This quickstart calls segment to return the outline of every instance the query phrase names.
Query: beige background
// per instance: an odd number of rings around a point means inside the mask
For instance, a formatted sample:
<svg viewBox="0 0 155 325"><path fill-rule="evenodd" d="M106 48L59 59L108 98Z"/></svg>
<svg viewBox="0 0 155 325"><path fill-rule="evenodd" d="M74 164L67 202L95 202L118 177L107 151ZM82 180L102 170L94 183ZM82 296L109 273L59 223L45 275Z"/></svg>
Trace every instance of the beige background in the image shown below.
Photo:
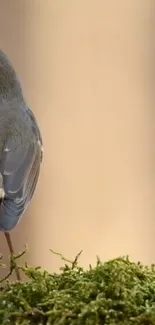
<svg viewBox="0 0 155 325"><path fill-rule="evenodd" d="M11 234L17 251L22 250L25 243L29 245L28 261L56 271L62 262L49 252L49 247L61 252L69 258L73 258L83 248L81 262L84 266L95 262L96 254L105 259L128 254L135 260L139 259L147 264L155 260L155 168L154 153L155 149L154 122L154 95L153 60L154 56L153 13L153 1L141 0L116 1L90 0L0 0L0 46L10 57L21 78L28 103L36 115L41 128L44 141L44 159L39 182L34 198L19 226ZM7 257L8 251L2 233L0 239L1 249Z"/></svg>

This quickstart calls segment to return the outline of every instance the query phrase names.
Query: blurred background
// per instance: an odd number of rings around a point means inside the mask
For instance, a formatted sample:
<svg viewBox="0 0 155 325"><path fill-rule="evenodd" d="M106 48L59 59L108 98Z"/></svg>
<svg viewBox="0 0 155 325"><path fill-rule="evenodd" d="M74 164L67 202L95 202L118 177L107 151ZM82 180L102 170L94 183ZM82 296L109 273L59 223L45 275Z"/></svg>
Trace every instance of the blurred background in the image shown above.
<svg viewBox="0 0 155 325"><path fill-rule="evenodd" d="M49 250L51 248L71 259L82 249L81 264L86 267L90 263L95 264L97 254L104 260L122 255L129 254L133 260L141 260L144 264L155 261L155 158L154 73L154 21L153 12L155 5L153 1L139 0L120 0L114 1L92 0L13 0L0 0L0 46L9 56L20 77L28 103L38 119L44 142L44 158L39 181L33 200L21 222L11 234L17 253L28 243L29 252L26 258L32 265L40 265L52 271L57 270L62 263L60 259L52 255ZM0 250L7 260L8 250L3 234L0 234Z"/></svg>

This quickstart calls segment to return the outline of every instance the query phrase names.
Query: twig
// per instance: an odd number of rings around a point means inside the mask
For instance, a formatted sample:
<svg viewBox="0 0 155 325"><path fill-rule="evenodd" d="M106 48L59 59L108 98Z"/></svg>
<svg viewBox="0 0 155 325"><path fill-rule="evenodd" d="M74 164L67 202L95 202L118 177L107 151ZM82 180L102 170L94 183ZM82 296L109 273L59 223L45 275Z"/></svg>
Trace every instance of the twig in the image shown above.
<svg viewBox="0 0 155 325"><path fill-rule="evenodd" d="M10 233L9 232L5 232L4 234L10 251L11 256L12 255L14 255L14 251L11 239ZM15 267L15 271L16 275L18 281L21 281L21 278L20 273L18 267Z"/></svg>
<svg viewBox="0 0 155 325"><path fill-rule="evenodd" d="M0 280L0 284L1 283L5 281L12 275L13 270L10 270L8 274L3 278Z"/></svg>
<svg viewBox="0 0 155 325"><path fill-rule="evenodd" d="M23 318L28 316L31 315L36 316L40 315L44 316L47 314L45 313L41 310L40 310L37 308L33 308L28 311L16 312L12 312L12 315L10 316L15 317L19 317Z"/></svg>
<svg viewBox="0 0 155 325"><path fill-rule="evenodd" d="M22 252L17 255L15 255L15 254L11 252L10 261L10 270L8 274L3 278L0 280L0 284L1 283L7 280L12 274L14 270L19 272L18 265L17 267L16 260L20 258L26 253L27 247L26 248L23 252ZM10 247L9 248L10 250ZM17 276L17 273L16 274Z"/></svg>
<svg viewBox="0 0 155 325"><path fill-rule="evenodd" d="M54 250L50 249L50 250L53 254L57 255L64 261L71 264L74 263L72 261L67 259L60 253L55 252Z"/></svg>
<svg viewBox="0 0 155 325"><path fill-rule="evenodd" d="M82 249L77 255L72 263L72 269L73 269L77 266L78 260L83 251Z"/></svg>
<svg viewBox="0 0 155 325"><path fill-rule="evenodd" d="M67 259L60 253L58 253L54 251L51 249L50 250L51 252L56 255L60 256L61 259L66 262L71 264L72 265L72 269L74 269L77 265L78 260L83 251L82 249L79 253L78 253L73 261Z"/></svg>

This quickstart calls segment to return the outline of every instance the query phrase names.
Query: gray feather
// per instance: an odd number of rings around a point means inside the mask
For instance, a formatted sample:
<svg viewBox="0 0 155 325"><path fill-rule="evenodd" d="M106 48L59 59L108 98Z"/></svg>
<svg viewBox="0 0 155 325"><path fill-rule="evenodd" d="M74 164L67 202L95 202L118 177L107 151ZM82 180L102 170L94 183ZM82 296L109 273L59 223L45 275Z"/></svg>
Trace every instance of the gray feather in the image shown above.
<svg viewBox="0 0 155 325"><path fill-rule="evenodd" d="M0 208L0 231L9 231L14 228L21 218L29 203L33 196L37 184L40 171L40 166L42 159L42 140L39 128L34 115L25 102L19 82L14 70L4 53L0 50L0 165L1 181L0 188L3 187L4 193L4 197L2 197Z"/></svg>

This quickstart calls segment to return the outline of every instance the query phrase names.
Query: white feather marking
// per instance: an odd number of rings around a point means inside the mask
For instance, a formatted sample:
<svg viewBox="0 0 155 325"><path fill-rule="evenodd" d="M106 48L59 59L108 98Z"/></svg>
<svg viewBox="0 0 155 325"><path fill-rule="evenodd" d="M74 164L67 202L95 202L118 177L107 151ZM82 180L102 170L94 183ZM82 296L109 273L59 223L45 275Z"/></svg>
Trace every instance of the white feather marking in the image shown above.
<svg viewBox="0 0 155 325"><path fill-rule="evenodd" d="M8 190L8 193L13 194L17 192L17 191Z"/></svg>
<svg viewBox="0 0 155 325"><path fill-rule="evenodd" d="M4 151L5 152L9 152L11 150L9 148L5 148Z"/></svg>
<svg viewBox="0 0 155 325"><path fill-rule="evenodd" d="M0 199L3 199L5 195L5 193L3 189L1 187L0 190Z"/></svg>
<svg viewBox="0 0 155 325"><path fill-rule="evenodd" d="M38 140L38 143L41 148L42 154L44 152L43 147L41 144L40 140Z"/></svg>

